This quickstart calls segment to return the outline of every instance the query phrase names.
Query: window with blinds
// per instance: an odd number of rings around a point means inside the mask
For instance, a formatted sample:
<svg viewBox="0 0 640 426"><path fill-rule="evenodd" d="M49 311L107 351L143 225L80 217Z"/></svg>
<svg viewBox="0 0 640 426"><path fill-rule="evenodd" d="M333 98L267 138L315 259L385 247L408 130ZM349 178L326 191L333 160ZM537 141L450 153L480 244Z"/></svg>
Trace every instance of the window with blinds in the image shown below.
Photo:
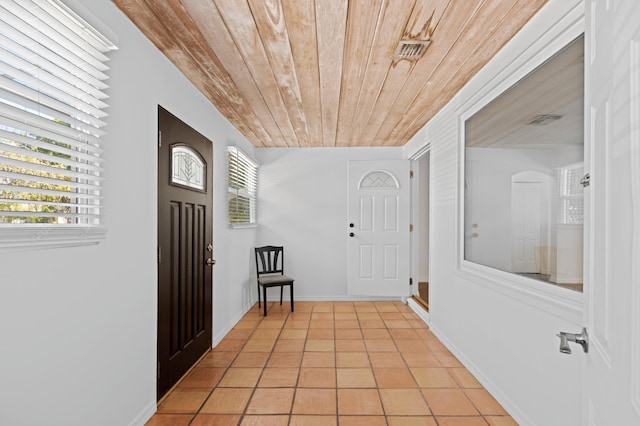
<svg viewBox="0 0 640 426"><path fill-rule="evenodd" d="M239 149L235 147L228 147L228 215L230 225L249 225L256 224L257 177L258 165Z"/></svg>
<svg viewBox="0 0 640 426"><path fill-rule="evenodd" d="M22 236L32 241L47 237L91 240L101 233L101 224L104 136L107 78L107 53L117 47L58 0L3 0L0 4L0 233L13 235L17 243ZM19 233L16 229L30 229L37 234ZM75 235L70 238L63 228ZM5 244L12 238L4 238Z"/></svg>

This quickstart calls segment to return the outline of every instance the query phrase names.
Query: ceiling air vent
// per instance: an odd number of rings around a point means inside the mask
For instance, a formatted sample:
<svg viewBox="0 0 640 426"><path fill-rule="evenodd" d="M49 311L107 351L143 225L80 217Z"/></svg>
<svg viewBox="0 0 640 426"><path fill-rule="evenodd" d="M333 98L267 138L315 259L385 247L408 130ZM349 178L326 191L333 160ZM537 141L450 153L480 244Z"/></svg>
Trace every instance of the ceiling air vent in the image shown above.
<svg viewBox="0 0 640 426"><path fill-rule="evenodd" d="M528 124L529 125L546 125L550 123L558 120L562 118L562 115L542 114L544 115L538 115L533 118Z"/></svg>
<svg viewBox="0 0 640 426"><path fill-rule="evenodd" d="M430 40L401 40L396 50L394 55L394 59L399 59L416 60L422 57L422 56L427 49L430 43Z"/></svg>

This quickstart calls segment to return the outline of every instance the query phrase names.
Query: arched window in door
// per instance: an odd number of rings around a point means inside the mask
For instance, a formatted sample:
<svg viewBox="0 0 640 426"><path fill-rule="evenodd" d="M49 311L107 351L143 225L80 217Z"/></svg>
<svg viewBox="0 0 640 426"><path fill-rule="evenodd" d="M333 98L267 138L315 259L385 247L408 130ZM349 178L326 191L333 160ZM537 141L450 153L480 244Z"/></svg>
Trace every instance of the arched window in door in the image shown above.
<svg viewBox="0 0 640 426"><path fill-rule="evenodd" d="M179 144L177 144L171 147L172 171L171 183L175 185L181 186L200 191L206 191L206 166L200 155L189 147Z"/></svg>
<svg viewBox="0 0 640 426"><path fill-rule="evenodd" d="M396 177L392 174L386 171L382 170L379 170L368 173L361 179L358 189L392 188L400 188L399 183Z"/></svg>

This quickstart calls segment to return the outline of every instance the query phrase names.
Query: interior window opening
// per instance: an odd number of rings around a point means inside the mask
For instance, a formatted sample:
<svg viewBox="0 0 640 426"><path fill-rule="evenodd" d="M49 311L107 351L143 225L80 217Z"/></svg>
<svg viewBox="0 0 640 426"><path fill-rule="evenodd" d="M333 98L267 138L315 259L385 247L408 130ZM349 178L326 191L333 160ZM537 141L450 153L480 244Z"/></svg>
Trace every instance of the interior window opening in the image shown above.
<svg viewBox="0 0 640 426"><path fill-rule="evenodd" d="M558 53L465 121L464 218L464 260L581 292L583 285L583 193L584 151L584 37L580 36Z"/></svg>

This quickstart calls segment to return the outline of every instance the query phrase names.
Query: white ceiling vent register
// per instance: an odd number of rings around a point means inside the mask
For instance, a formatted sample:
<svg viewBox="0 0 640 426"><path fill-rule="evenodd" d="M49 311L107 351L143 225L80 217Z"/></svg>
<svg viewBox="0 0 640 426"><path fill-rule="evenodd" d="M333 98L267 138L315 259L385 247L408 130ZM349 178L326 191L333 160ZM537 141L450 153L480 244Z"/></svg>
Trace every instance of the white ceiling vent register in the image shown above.
<svg viewBox="0 0 640 426"><path fill-rule="evenodd" d="M430 40L401 40L396 50L394 55L394 59L399 59L416 60L422 57L427 49L431 42Z"/></svg>

